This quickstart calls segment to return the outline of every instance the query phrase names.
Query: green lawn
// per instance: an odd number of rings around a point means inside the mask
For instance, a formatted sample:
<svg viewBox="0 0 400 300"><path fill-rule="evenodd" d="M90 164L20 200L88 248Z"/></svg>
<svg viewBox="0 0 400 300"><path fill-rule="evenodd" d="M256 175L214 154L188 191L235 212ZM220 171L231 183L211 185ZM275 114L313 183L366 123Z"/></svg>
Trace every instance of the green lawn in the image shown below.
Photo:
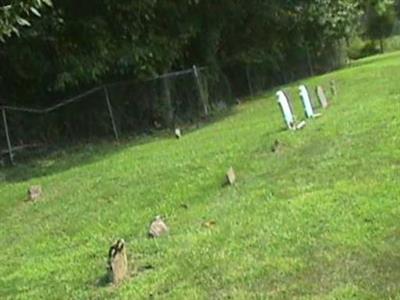
<svg viewBox="0 0 400 300"><path fill-rule="evenodd" d="M119 145L106 144L88 146L56 153L28 164L4 170L0 187L0 298L23 299L266 299L400 299L400 52L359 61L353 67L305 81L310 85L327 84L332 78L337 81L339 94L320 118L309 122L304 130L295 133L283 130L283 123L273 90L256 100L239 105L225 118L187 134L180 141L164 136L144 138ZM118 288L105 284L107 248L119 237L126 239L132 276ZM164 215L171 230L169 236L156 240L147 239L148 222L156 215ZM27 188L34 184L42 184L45 195L36 205L25 202ZM233 187L222 187L225 172L231 165L237 170L238 183ZM283 145L277 152L272 152L271 147L276 139ZM295 97L297 116L304 116L297 97ZM297 95L296 84L289 87L293 95ZM206 221L215 221L215 226L202 226Z"/></svg>

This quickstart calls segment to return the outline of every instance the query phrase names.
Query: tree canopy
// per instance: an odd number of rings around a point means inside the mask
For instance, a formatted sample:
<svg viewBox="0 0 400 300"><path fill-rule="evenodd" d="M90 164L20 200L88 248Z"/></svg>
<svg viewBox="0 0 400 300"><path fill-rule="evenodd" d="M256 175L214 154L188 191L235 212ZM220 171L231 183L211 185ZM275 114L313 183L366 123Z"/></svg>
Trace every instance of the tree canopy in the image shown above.
<svg viewBox="0 0 400 300"><path fill-rule="evenodd" d="M0 38L6 41L0 44L0 94L12 99L42 98L46 95L52 95L109 81L126 78L144 78L171 70L189 67L194 64L203 65L215 64L222 65L242 63L268 62L273 70L304 61L305 53L311 51L317 56L330 49L337 42L350 36L359 22L365 3L354 0L245 0L178 0L172 1L150 0L68 0L27 0L21 1L13 0L2 8L0 18Z"/></svg>

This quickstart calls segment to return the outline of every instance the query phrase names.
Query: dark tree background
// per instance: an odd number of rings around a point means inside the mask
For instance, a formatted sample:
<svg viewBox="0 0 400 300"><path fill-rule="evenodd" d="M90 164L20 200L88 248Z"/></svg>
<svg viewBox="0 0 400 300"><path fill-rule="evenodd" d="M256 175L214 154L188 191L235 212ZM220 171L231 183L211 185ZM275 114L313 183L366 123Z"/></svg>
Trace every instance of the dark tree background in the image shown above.
<svg viewBox="0 0 400 300"><path fill-rule="evenodd" d="M78 0L26 1L11 1L10 13L1 13L0 30L3 41L0 45L0 95L13 103L29 105L45 104L53 99L105 82L129 78L143 79L173 70L187 68L193 65L213 65L224 66L262 62L269 66L269 72L288 71L297 64L304 64L306 57L311 57L315 61L318 57L328 65L331 51L338 42L349 36L359 20L361 7L356 0L271 0L267 1L257 0L180 0L168 1L146 0Z"/></svg>

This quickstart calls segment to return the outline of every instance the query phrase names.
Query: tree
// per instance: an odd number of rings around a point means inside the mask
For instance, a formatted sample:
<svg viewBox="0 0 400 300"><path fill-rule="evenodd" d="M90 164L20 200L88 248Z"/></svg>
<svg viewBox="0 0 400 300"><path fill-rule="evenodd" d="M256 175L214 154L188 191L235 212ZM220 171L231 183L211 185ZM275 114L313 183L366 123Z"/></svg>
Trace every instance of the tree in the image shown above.
<svg viewBox="0 0 400 300"><path fill-rule="evenodd" d="M365 25L365 35L369 38L373 40L378 40L380 45L380 50L382 54L384 51L384 45L383 40L391 34L396 20L395 4L393 0L370 0L366 2L364 7L365 9L364 21Z"/></svg>
<svg viewBox="0 0 400 300"><path fill-rule="evenodd" d="M51 7L52 5L51 0L10 0L12 1L8 4L0 7L0 41L4 42L6 37L10 37L13 33L19 35L19 27L24 26L32 26L28 19L33 15L37 17L41 17L40 11L46 6Z"/></svg>

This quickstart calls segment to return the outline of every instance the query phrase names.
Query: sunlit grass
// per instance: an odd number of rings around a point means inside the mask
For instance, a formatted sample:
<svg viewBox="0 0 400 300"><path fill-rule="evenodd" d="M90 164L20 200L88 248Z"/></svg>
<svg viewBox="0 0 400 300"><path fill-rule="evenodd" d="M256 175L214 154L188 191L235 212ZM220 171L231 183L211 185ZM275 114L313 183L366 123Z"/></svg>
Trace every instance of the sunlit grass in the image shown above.
<svg viewBox="0 0 400 300"><path fill-rule="evenodd" d="M400 229L398 221L400 214L400 84L400 53L390 55L370 58L351 68L308 80L311 86L319 84L327 85L332 78L336 80L339 92L321 118L309 122L305 130L294 133L286 131L272 91L260 98L240 105L226 118L185 135L179 142L172 137L148 138L117 146L110 144L88 146L70 153L68 149L32 163L3 171L5 180L0 185L0 298L45 299L120 299L161 298L176 299L265 298L288 299L384 299L400 297ZM132 276L117 289L104 285L107 249L113 240L120 237L127 241ZM170 235L154 241L146 237L147 227L154 215L164 215L170 228ZM24 203L27 187L39 183L44 189L44 198L36 204ZM236 169L238 181L235 187L223 187L225 171L231 166ZM290 86L298 118L303 116L295 86ZM281 145L279 151L272 152L271 147L276 139ZM215 221L214 226L202 226L206 221Z"/></svg>

